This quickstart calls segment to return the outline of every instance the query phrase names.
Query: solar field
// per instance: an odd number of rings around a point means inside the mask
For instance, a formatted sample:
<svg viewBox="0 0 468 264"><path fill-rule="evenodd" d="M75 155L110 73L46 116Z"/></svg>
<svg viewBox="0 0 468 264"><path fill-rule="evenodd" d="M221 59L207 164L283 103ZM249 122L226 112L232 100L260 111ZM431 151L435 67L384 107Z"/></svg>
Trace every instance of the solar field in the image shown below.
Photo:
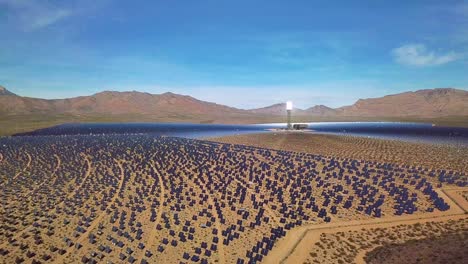
<svg viewBox="0 0 468 264"><path fill-rule="evenodd" d="M13 137L0 139L0 179L1 193L0 260L4 263L216 263L273 263L272 256L285 250L285 238L297 230L346 223L376 221L401 217L431 217L463 213L443 190L447 186L464 190L467 185L466 176L454 171L344 158L206 141L145 135L77 135L63 136Z"/></svg>

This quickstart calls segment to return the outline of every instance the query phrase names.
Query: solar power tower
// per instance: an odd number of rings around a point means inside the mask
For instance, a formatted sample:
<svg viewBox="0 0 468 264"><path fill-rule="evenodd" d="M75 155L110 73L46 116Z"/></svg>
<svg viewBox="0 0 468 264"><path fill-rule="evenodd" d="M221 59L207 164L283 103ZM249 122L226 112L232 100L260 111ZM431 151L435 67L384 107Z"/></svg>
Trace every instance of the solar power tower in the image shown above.
<svg viewBox="0 0 468 264"><path fill-rule="evenodd" d="M290 130L292 129L291 118L291 113L293 108L293 104L292 101L287 101L286 105L287 115L287 129Z"/></svg>

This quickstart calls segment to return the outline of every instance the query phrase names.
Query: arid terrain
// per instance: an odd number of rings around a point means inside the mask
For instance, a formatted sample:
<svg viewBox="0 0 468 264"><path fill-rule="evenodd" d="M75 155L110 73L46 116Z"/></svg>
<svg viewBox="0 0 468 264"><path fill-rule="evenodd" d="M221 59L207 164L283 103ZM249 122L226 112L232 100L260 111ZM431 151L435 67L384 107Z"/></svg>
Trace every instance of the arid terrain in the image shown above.
<svg viewBox="0 0 468 264"><path fill-rule="evenodd" d="M466 175L455 171L429 167L384 163L378 161L273 149L206 141L144 135L81 135L77 136L45 136L0 138L0 182L2 190L0 259L2 263L42 262L65 263L155 263L199 262L204 263L309 263L334 263L338 260L359 262L373 247L452 232L457 234L467 229L466 214ZM404 230L394 239L389 239L385 232L393 233L390 228L402 225ZM431 222L418 231L413 231L412 224ZM365 236L375 237L375 241L358 239ZM378 233L372 228L383 228ZM333 250L320 250L333 246Z"/></svg>
<svg viewBox="0 0 468 264"><path fill-rule="evenodd" d="M285 104L281 103L256 109L241 109L204 101L185 95L181 95L168 92L160 94L153 94L134 91L126 92L105 91L88 96L51 100L18 96L0 85L0 135L10 135L65 123L78 122L182 122L198 123L245 124L284 122ZM468 91L450 88L436 88L385 96L380 98L360 99L354 105L332 108L322 105L313 106L306 109L293 109L293 122L342 121L392 121L423 122L446 126L468 127Z"/></svg>
<svg viewBox="0 0 468 264"><path fill-rule="evenodd" d="M434 169L443 170L447 169L457 171L460 175L464 175L466 182L468 173L468 148L450 145L434 144L413 143L394 140L388 140L349 136L325 135L301 132L286 133L282 132L270 133L228 136L218 138L210 138L214 141L233 144L239 144L273 149L308 153L334 157L348 158L385 163L405 164L413 166Z"/></svg>
<svg viewBox="0 0 468 264"><path fill-rule="evenodd" d="M323 225L304 225L293 230L278 242L278 249L265 258L265 263L460 263L464 263L466 259L466 237L468 230L468 218L466 214L468 209L467 188L448 185L441 189L444 196L451 201L451 209L443 214L426 214L422 216L390 216L379 219L340 221ZM325 156L382 162L390 166L394 164L431 168L438 171L447 168L455 170L463 181L467 182L467 172L468 149L464 147L411 143L405 142L344 136L309 134L301 132L288 133L279 132L266 134L229 136L209 139L214 141L233 144L243 144L271 149L295 151L309 153L319 153ZM428 178L435 185L440 179Z"/></svg>
<svg viewBox="0 0 468 264"><path fill-rule="evenodd" d="M406 262L415 263L437 263L441 264L462 262L468 259L467 245L468 237L468 230L463 230L460 232L451 232L449 225L456 224L460 224L457 222L447 222L446 224L448 229L444 230L444 234L439 236L429 236L425 239L415 239L399 244L388 244L385 246L379 247L370 252L365 258L366 262L374 264L381 263L402 263ZM416 231L418 226L413 226ZM392 230L393 232L398 230Z"/></svg>

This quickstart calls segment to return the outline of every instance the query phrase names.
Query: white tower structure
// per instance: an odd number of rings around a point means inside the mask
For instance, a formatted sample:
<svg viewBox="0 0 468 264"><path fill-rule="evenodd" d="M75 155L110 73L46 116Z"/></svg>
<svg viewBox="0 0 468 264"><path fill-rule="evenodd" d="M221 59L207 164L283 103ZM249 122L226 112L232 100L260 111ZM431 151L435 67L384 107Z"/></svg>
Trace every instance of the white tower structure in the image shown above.
<svg viewBox="0 0 468 264"><path fill-rule="evenodd" d="M290 130L292 129L291 118L291 113L293 108L293 104L292 101L288 101L286 102L287 118L287 129Z"/></svg>

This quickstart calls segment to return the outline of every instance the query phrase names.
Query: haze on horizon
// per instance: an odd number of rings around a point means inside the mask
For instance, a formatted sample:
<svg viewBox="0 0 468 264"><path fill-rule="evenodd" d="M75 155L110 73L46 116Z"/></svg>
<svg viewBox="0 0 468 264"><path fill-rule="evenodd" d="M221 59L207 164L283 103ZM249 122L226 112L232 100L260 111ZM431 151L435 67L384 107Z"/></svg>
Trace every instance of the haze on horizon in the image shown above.
<svg viewBox="0 0 468 264"><path fill-rule="evenodd" d="M343 1L254 1L181 1L137 1L118 3L105 0L75 2L26 0L0 0L0 34L4 36L0 42L0 84L18 95L43 98L64 98L91 94L106 90L126 91L131 90L153 93L171 92L190 95L199 99L241 108L256 108L290 100L299 108L320 104L334 107L352 104L359 98L375 97L411 90L441 87L468 88L468 1L355 1L351 4Z"/></svg>

